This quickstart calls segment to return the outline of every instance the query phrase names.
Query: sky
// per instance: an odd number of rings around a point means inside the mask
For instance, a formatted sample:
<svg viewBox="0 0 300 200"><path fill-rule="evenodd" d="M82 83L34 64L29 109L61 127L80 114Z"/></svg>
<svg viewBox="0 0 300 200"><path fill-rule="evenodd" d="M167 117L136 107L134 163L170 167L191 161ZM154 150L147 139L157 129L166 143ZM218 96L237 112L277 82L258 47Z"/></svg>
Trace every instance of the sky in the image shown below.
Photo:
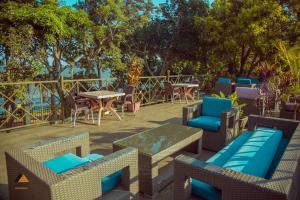
<svg viewBox="0 0 300 200"><path fill-rule="evenodd" d="M65 4L70 6L75 4L78 0L62 0L60 1L65 3ZM158 4L163 3L166 1L164 0L153 0L153 3L156 5L160 5Z"/></svg>

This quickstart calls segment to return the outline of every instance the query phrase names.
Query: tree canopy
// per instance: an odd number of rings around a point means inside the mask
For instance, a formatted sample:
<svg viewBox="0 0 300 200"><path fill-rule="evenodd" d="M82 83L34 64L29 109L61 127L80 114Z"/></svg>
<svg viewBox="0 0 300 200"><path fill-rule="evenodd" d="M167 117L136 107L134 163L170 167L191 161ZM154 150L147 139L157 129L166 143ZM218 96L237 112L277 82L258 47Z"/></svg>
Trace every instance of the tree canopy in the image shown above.
<svg viewBox="0 0 300 200"><path fill-rule="evenodd" d="M155 7L151 0L85 0L71 7L63 6L56 0L45 0L37 1L33 0L19 1L6 0L0 2L0 75L1 81L35 80L40 78L55 80L64 75L65 71L70 71L72 77L101 77L101 70L108 68L117 75L128 71L128 64L132 58L143 59L145 75L165 75L168 69L173 73L196 74L207 74L237 76L249 76L257 73L262 63L275 61L278 54L278 43L288 46L298 46L300 41L300 5L298 0L214 0L212 4L206 0L169 0ZM86 73L81 74L73 68L82 68Z"/></svg>

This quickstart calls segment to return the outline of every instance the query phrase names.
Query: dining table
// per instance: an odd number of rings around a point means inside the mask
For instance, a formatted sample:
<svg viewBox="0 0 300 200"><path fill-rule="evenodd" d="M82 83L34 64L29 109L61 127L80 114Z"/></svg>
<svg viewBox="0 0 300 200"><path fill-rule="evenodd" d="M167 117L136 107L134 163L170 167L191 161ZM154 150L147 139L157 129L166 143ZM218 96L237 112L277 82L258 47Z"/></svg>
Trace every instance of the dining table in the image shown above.
<svg viewBox="0 0 300 200"><path fill-rule="evenodd" d="M101 116L102 112L109 111L119 120L123 119L120 116L113 107L113 103L120 97L125 95L125 93L121 92L110 91L106 90L98 90L100 91L95 91L85 92L79 93L78 96L82 97L87 98L93 103L97 105L98 113L98 126L100 126L101 122ZM106 99L107 101L104 100Z"/></svg>
<svg viewBox="0 0 300 200"><path fill-rule="evenodd" d="M192 93L194 88L198 88L199 86L199 84L187 83L175 83L171 85L174 87L181 88L181 92L184 97L185 97L186 103L188 103L188 99L192 100L193 101L194 101L194 97Z"/></svg>

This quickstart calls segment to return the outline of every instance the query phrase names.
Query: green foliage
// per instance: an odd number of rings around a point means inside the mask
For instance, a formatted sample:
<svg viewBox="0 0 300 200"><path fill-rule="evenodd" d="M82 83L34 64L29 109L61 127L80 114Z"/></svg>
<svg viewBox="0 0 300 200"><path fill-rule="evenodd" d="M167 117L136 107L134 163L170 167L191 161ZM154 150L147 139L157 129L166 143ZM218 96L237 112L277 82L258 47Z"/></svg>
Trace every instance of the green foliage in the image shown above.
<svg viewBox="0 0 300 200"><path fill-rule="evenodd" d="M212 94L213 97L220 98L227 98L231 100L232 102L233 107L239 108L240 110L240 116L242 117L244 114L243 108L247 105L245 104L239 104L238 101L238 96L236 92L233 93L227 97L226 96L223 92L218 93L220 94Z"/></svg>

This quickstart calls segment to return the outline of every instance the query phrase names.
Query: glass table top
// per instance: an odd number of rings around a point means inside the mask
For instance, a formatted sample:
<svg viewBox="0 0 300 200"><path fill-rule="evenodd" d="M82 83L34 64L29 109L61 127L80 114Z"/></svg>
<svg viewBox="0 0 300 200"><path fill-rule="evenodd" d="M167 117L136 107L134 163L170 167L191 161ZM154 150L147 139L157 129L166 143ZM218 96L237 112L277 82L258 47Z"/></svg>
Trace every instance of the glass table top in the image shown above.
<svg viewBox="0 0 300 200"><path fill-rule="evenodd" d="M114 144L125 147L132 147L136 148L141 152L146 154L153 155L158 153L191 136L202 131L201 129L175 124L166 124L159 127L148 130L114 142Z"/></svg>

